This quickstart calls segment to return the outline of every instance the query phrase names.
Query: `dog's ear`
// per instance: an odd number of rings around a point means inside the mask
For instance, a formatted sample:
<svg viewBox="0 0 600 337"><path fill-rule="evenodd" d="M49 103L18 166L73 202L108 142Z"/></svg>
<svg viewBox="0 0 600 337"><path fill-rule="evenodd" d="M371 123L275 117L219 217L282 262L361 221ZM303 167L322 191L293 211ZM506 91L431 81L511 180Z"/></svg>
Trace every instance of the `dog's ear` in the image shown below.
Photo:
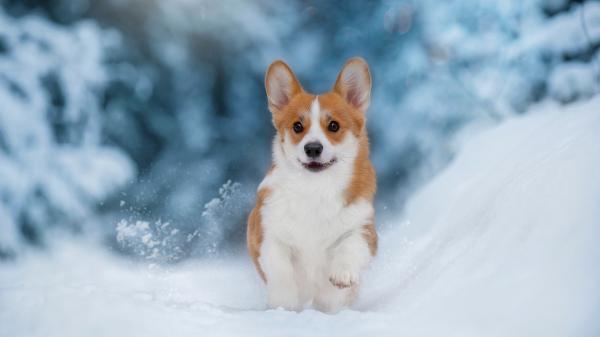
<svg viewBox="0 0 600 337"><path fill-rule="evenodd" d="M265 79L265 84L269 107L269 109L273 114L277 113L290 102L293 97L303 91L300 83L288 65L280 60L275 60L269 67L266 72Z"/></svg>
<svg viewBox="0 0 600 337"><path fill-rule="evenodd" d="M350 104L363 113L367 110L370 102L371 82L371 77L368 65L362 58L354 57L347 61L340 72L332 90L340 95Z"/></svg>

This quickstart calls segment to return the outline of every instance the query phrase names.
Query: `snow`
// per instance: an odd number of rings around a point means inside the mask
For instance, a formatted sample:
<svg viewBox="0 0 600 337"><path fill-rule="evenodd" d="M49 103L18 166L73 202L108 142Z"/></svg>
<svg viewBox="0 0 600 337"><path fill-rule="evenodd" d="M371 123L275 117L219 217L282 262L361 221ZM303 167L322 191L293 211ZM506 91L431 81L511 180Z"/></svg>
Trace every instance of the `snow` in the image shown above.
<svg viewBox="0 0 600 337"><path fill-rule="evenodd" d="M299 313L265 309L265 290L246 255L198 260L168 267L134 262L119 257L94 243L60 241L44 255L28 250L17 261L0 265L0 331L2 335L59 337L78 336L330 336L334 335L419 336L591 336L600 334L600 272L597 267L600 260L600 206L600 180L597 173L600 166L600 97L562 107L548 102L534 107L524 117L514 117L495 127L481 132L467 141L451 164L410 199L403 215L381 226L381 250L372 267L365 273L361 295L352 309L333 316L310 310ZM134 223L133 229L149 229L149 224Z"/></svg>
<svg viewBox="0 0 600 337"><path fill-rule="evenodd" d="M591 45L597 44L600 39L600 3L596 2L587 2L580 6L576 6L570 11L566 13L558 15L545 23L528 32L519 42L511 52L517 53L521 53L527 50L534 50L538 49L555 53L575 53L583 51Z"/></svg>
<svg viewBox="0 0 600 337"><path fill-rule="evenodd" d="M179 230L174 228L170 222L163 222L159 220L153 223L138 220L134 222L129 222L125 220L121 220L117 225L116 230L116 237L117 241L125 250L130 251L135 255L152 263L163 263L175 261L183 255L182 247L177 243L183 241L182 236L179 232ZM188 241L192 238L187 237Z"/></svg>
<svg viewBox="0 0 600 337"><path fill-rule="evenodd" d="M570 62L562 64L554 69L550 76L548 83L548 90L550 95L558 101L563 102L570 102L580 98L588 98L598 91L596 81L598 77L596 69L596 64L592 63L574 62Z"/></svg>
<svg viewBox="0 0 600 337"><path fill-rule="evenodd" d="M595 243L600 235L600 182L596 173L600 164L600 98L565 108L549 105L535 107L527 117L513 119L470 140L452 164L432 182L411 198L401 225L384 234L383 251L375 267L369 275L365 291L373 295L365 307L380 310L400 310L399 324L422 327L437 336L442 331L450 331L449 335L484 335L488 332L502 336L592 336L600 332L600 325L595 318L600 312L600 273L597 268L600 257L600 247ZM428 322L435 322L437 326L428 326Z"/></svg>

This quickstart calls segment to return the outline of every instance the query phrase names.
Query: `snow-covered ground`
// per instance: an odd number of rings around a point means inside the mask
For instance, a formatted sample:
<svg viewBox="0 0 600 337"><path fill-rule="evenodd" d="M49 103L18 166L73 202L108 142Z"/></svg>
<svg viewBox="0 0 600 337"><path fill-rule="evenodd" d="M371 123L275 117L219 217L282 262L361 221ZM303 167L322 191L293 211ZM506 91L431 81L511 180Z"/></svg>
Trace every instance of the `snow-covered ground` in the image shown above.
<svg viewBox="0 0 600 337"><path fill-rule="evenodd" d="M533 108L526 116L512 119L470 138L449 167L413 196L395 226L383 225L381 232L381 251L373 265L365 274L361 296L353 308L332 316L310 310L299 313L265 309L264 290L247 257L192 262L166 269L131 263L91 243L62 243L44 255L30 252L22 255L13 263L0 265L0 336L332 336L336 335L411 336L600 336L600 175L600 97L589 100L563 107L548 104Z"/></svg>

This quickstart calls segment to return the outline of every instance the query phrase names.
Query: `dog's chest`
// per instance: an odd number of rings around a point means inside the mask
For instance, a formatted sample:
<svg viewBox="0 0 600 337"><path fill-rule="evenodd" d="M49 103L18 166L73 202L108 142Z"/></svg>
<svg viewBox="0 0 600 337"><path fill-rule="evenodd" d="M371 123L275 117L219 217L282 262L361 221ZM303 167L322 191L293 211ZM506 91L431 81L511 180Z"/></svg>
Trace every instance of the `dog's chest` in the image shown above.
<svg viewBox="0 0 600 337"><path fill-rule="evenodd" d="M270 187L271 193L262 210L263 225L266 235L273 235L278 239L294 248L305 249L321 249L331 245L346 232L352 229L352 225L349 221L349 207L345 206L342 187L330 186L326 183L320 186L307 186L300 183L287 183L275 184Z"/></svg>

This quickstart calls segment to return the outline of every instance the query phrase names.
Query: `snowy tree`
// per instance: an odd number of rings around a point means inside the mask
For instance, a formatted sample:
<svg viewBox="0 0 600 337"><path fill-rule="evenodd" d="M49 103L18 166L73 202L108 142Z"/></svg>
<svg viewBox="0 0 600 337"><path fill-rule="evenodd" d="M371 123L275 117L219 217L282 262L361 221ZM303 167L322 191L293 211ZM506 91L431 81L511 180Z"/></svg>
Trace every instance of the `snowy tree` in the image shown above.
<svg viewBox="0 0 600 337"><path fill-rule="evenodd" d="M42 244L48 230L57 227L78 231L84 230L87 221L92 219L100 203L134 177L135 168L127 155L118 148L103 145L100 95L106 82L106 74L103 64L104 50L112 38L91 22L82 22L68 29L50 23L37 15L14 19L0 11L0 103L0 210L0 257L14 254L23 242Z"/></svg>

